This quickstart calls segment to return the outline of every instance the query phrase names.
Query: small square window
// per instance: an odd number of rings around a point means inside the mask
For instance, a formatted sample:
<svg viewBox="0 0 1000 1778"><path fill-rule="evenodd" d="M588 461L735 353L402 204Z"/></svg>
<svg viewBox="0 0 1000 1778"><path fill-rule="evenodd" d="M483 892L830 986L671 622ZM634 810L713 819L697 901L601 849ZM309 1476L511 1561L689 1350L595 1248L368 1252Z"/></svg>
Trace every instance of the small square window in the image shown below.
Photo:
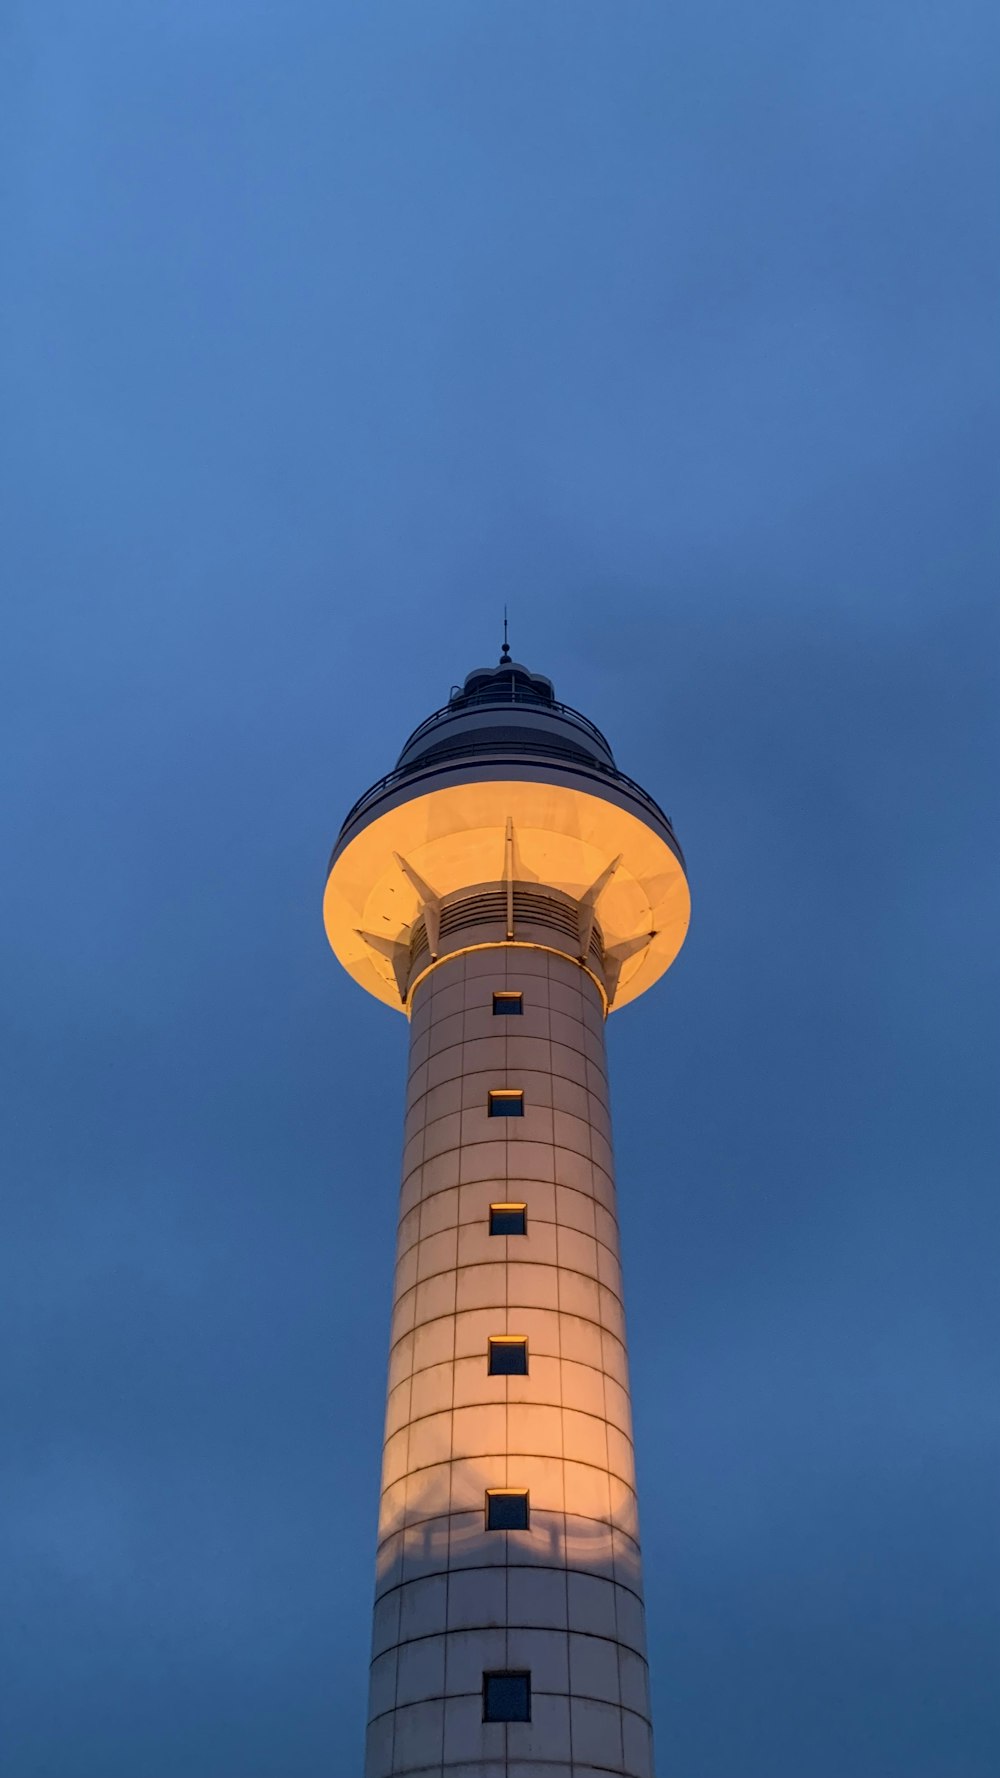
<svg viewBox="0 0 1000 1778"><path fill-rule="evenodd" d="M519 991L493 992L492 1001L493 1016L520 1016L523 1011L523 994Z"/></svg>
<svg viewBox="0 0 1000 1778"><path fill-rule="evenodd" d="M488 1722L531 1722L530 1672L525 1671L501 1671L483 1673L483 1721Z"/></svg>
<svg viewBox="0 0 1000 1778"><path fill-rule="evenodd" d="M529 1526L528 1490L515 1489L494 1489L486 1491L486 1530L527 1530Z"/></svg>
<svg viewBox="0 0 1000 1778"><path fill-rule="evenodd" d="M524 1098L522 1089L495 1089L488 1092L488 1116L493 1117L522 1117L524 1112Z"/></svg>
<svg viewBox="0 0 1000 1778"><path fill-rule="evenodd" d="M522 1203L499 1203L490 1205L490 1214L489 1229L490 1235L526 1235L526 1205Z"/></svg>
<svg viewBox="0 0 1000 1778"><path fill-rule="evenodd" d="M488 1339L488 1375L528 1375L528 1363L527 1338L518 1336L499 1336Z"/></svg>

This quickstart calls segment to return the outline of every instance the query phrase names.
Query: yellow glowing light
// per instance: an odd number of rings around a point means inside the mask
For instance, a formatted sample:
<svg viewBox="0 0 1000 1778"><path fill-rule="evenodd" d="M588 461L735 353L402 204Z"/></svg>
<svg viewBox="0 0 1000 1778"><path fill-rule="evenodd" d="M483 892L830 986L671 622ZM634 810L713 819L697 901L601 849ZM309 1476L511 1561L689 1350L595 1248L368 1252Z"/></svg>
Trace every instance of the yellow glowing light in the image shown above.
<svg viewBox="0 0 1000 1778"><path fill-rule="evenodd" d="M624 963L613 1002L616 1008L641 994L671 965L685 938L691 909L688 887L680 859L661 834L630 810L576 787L532 781L501 780L448 785L413 797L378 814L348 842L331 869L324 898L324 920L329 941L340 962L360 985L387 1004L400 1008L400 993L391 962L363 937L373 934L388 945L406 942L422 908L419 893L399 863L400 857L441 898L463 889L504 880L508 819L512 822L515 879L544 884L581 899L614 859L621 860L600 898L598 916L607 949L652 933L650 942Z"/></svg>
<svg viewBox="0 0 1000 1778"><path fill-rule="evenodd" d="M429 964L410 979L406 1011L411 1007L415 988L443 962L451 961L455 957L479 951L498 948L498 940L475 945L460 946L454 951L449 951L443 959ZM502 941L502 949L507 950L527 950L565 956L566 952L556 950L555 946L547 946L539 942L514 939ZM589 965L576 958L577 964L596 986L604 1006L605 1014L609 1009L607 992L604 984ZM396 999L392 1003L399 1009L400 1005L397 991Z"/></svg>

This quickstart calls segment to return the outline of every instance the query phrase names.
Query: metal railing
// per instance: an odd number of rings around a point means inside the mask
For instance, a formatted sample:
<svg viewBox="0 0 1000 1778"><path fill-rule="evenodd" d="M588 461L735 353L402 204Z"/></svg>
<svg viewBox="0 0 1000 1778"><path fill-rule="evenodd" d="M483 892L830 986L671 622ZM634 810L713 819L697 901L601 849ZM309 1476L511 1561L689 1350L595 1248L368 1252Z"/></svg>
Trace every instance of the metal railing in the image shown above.
<svg viewBox="0 0 1000 1778"><path fill-rule="evenodd" d="M481 707L526 706L533 707L544 713L553 713L577 726L599 743L611 754L612 750L606 737L591 720L572 707L554 700L544 700L537 695L519 691L517 685L511 685L501 697L489 692L466 695L432 713L410 734L401 750L403 754L424 734L447 718L463 715L467 710Z"/></svg>
<svg viewBox="0 0 1000 1778"><path fill-rule="evenodd" d="M415 777L435 778L454 772L465 759L473 763L489 755L499 766L505 763L520 764L534 755L543 768L558 761L538 748L526 747L522 754L488 744L477 745L471 741L447 758L430 761L420 758L385 775L370 787L354 804L343 821L335 852L349 829L363 811L391 790ZM593 777L625 790L667 828L676 846L671 820L655 800L642 786L615 767L594 759L584 762L577 756L563 756L563 761L576 777Z"/></svg>

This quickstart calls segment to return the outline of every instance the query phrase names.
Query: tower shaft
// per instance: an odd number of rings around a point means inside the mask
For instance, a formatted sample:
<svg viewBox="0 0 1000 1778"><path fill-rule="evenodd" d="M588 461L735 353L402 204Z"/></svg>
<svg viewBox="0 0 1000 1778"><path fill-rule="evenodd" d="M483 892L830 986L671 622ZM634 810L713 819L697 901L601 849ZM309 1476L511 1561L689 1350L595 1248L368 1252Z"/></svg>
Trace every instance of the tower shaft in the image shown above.
<svg viewBox="0 0 1000 1778"><path fill-rule="evenodd" d="M601 992L590 973L558 950L501 944L448 956L420 982L414 993L380 1515L366 1778L458 1778L570 1778L598 1772L648 1778L652 1765L630 1405Z"/></svg>

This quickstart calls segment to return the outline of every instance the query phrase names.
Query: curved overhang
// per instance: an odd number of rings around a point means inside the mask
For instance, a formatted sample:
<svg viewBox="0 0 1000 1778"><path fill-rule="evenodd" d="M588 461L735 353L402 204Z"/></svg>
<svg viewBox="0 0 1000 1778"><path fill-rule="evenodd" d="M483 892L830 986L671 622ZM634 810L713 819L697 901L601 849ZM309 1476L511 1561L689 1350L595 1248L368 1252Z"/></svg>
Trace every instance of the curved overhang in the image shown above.
<svg viewBox="0 0 1000 1778"><path fill-rule="evenodd" d="M572 767L522 760L491 761L416 774L359 807L345 825L331 860L324 900L324 923L333 952L359 985L387 1004L405 1011L391 958L393 947L407 944L428 892L438 900L472 885L503 881L509 874L522 883L542 883L580 901L606 875L597 908L606 954L626 953L616 971L615 1010L641 994L667 970L683 944L689 922L690 900L681 852L663 815L630 782Z"/></svg>

